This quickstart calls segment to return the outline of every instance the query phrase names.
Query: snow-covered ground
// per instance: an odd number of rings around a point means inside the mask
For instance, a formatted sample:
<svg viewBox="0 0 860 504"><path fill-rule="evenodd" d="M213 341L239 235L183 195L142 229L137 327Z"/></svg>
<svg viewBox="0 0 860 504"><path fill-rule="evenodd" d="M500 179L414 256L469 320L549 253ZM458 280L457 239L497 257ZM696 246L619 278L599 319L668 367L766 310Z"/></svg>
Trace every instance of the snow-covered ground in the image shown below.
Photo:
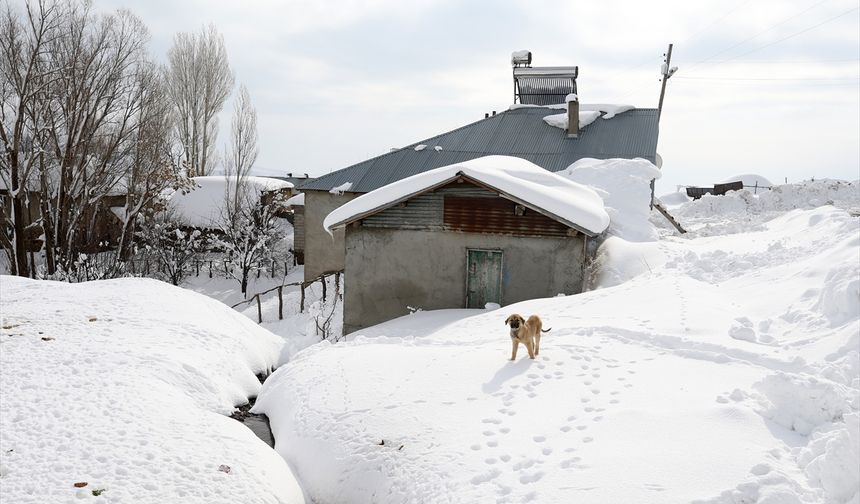
<svg viewBox="0 0 860 504"><path fill-rule="evenodd" d="M417 313L359 332L336 346L323 342L300 353L268 379L254 408L270 417L278 451L294 467L309 496L319 502L605 502L800 503L860 503L860 221L853 209L860 204L856 184L820 182L781 187L754 198L743 191L722 199L708 197L678 207L679 220L694 232L679 238L660 228L661 239L611 237L600 247L598 289L578 296L533 300L495 310L451 310ZM504 320L511 313L539 314L552 331L543 338L539 358L509 361L510 342ZM604 201L612 213L611 190Z"/></svg>
<svg viewBox="0 0 860 504"><path fill-rule="evenodd" d="M217 301L158 281L138 278L71 284L4 276L0 281L2 328L0 335L0 503L76 502L89 499L106 502L304 503L302 493L288 465L246 427L225 415L257 394L261 386L255 374L264 373L279 362L283 341Z"/></svg>
<svg viewBox="0 0 860 504"><path fill-rule="evenodd" d="M576 296L534 300L496 310L442 310L417 313L360 331L340 343L321 342L317 326L334 310L329 330L338 336L342 317L332 278L324 305L319 282L306 289L306 311L299 314L299 287L284 289L284 320L277 319L278 299L272 292L262 298L263 327L256 325L257 303L227 309L242 298L235 279L187 277L184 290L143 278L72 284L0 278L0 502L70 502L96 498L111 502L303 502L296 476L313 502L644 502L860 504L860 200L859 184L822 180L781 186L755 196L743 191L687 202L678 197L671 212L692 232L680 237L659 215L645 212L653 166L646 162L584 160L559 174L594 189L611 217L610 236L599 249L590 292ZM551 332L543 337L539 359L508 362L510 344L504 320L512 312L541 315ZM227 413L259 393L255 411L270 415L280 457ZM249 295L303 278L299 267L285 277L252 279ZM281 365L262 387L253 375Z"/></svg>

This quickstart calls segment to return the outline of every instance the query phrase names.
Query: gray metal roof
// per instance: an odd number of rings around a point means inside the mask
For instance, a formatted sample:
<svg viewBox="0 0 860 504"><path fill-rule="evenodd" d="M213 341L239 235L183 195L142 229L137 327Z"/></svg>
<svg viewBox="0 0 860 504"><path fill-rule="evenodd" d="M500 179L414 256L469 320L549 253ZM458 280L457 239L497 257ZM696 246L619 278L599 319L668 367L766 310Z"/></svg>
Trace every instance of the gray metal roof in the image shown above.
<svg viewBox="0 0 860 504"><path fill-rule="evenodd" d="M496 115L325 175L301 185L300 190L328 190L348 182L353 183L349 192L365 193L418 173L488 155L509 155L526 159L552 172L561 171L580 158L643 158L655 163L658 132L656 109L634 109L620 114L609 120L598 119L581 130L578 138L567 138L565 130L550 126L543 121L544 116L561 113L563 110L540 107L524 107L506 111ZM427 145L425 149L417 151L413 147L422 144ZM438 152L434 146L441 146Z"/></svg>

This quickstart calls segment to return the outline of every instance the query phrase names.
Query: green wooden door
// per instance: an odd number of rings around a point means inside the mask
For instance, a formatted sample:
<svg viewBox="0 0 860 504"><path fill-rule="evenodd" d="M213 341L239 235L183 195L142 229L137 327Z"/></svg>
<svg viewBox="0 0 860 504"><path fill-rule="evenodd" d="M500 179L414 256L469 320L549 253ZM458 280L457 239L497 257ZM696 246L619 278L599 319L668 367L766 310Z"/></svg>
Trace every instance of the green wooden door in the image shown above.
<svg viewBox="0 0 860 504"><path fill-rule="evenodd" d="M504 257L501 250L467 249L467 277L466 308L484 308L485 304L491 302L501 304L502 257Z"/></svg>

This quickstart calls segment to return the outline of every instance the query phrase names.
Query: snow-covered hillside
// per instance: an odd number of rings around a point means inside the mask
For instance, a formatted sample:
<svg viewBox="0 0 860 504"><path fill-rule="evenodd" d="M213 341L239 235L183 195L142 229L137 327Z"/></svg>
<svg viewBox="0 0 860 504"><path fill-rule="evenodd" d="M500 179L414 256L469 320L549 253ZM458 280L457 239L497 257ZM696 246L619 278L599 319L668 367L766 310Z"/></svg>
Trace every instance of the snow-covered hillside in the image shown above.
<svg viewBox="0 0 860 504"><path fill-rule="evenodd" d="M303 502L303 496L288 465L246 427L226 415L261 389L256 375L277 364L284 341L215 300L155 280L128 279L72 284L5 276L0 279L2 322L0 345L0 503L75 502L79 499L98 499L105 502L151 503L174 502L272 503Z"/></svg>
<svg viewBox="0 0 860 504"><path fill-rule="evenodd" d="M293 467L311 497L320 502L480 502L829 503L860 503L860 225L860 218L835 206L805 205L788 211L785 189L762 198L748 198L742 223L719 205L737 205L737 201L705 199L682 206L678 215L697 232L681 237L633 243L614 236L605 242L600 257L602 288L577 296L533 300L491 311L421 312L363 331L336 345L321 343L302 352L267 380L255 409L270 416L278 450ZM540 315L551 332L542 339L540 357L509 362L510 342L504 320L512 312Z"/></svg>

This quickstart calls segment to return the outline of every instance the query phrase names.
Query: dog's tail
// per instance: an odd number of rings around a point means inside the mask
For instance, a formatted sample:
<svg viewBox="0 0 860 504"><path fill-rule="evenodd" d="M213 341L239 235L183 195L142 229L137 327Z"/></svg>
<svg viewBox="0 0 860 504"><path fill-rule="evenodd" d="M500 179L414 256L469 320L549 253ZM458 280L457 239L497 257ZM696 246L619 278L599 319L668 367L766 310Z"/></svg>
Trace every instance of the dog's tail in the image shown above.
<svg viewBox="0 0 860 504"><path fill-rule="evenodd" d="M551 331L552 329L553 328L549 328L547 329L542 329L541 332L546 333Z"/></svg>

